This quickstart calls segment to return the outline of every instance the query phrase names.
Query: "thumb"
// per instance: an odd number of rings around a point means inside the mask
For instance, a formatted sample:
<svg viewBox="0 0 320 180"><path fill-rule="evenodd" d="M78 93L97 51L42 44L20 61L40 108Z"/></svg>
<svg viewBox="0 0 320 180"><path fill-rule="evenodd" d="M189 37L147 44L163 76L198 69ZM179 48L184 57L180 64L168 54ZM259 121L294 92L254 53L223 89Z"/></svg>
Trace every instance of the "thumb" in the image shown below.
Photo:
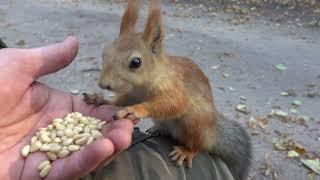
<svg viewBox="0 0 320 180"><path fill-rule="evenodd" d="M79 47L79 43L77 39L74 37L68 37L67 39L60 43L44 47L33 49L32 48L33 54L33 58L27 60L29 61L25 63L30 63L33 67L31 72L30 72L32 76L36 79L42 76L47 75L51 73L53 73L69 65L76 56L78 52Z"/></svg>

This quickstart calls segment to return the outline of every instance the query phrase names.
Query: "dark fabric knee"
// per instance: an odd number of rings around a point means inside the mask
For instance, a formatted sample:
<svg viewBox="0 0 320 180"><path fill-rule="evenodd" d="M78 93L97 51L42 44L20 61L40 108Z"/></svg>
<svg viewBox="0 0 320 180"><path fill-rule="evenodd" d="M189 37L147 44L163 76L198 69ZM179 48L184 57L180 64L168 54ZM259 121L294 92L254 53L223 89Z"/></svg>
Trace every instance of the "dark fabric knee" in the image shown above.
<svg viewBox="0 0 320 180"><path fill-rule="evenodd" d="M95 171L89 179L109 180L192 180L196 179L205 180L233 180L233 179L226 165L219 158L212 159L209 154L204 152L199 154L194 158L192 167L191 169L184 167L177 167L174 162L171 162L168 155L174 145L178 145L168 137L151 137L145 134L141 134L139 131L135 130L132 146L120 154L116 159L106 166Z"/></svg>

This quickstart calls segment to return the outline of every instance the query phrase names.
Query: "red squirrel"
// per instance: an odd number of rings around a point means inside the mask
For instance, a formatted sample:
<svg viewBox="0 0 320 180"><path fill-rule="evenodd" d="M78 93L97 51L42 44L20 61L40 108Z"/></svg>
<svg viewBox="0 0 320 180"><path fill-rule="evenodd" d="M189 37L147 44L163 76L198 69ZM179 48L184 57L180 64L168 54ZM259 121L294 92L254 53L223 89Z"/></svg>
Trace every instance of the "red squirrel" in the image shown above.
<svg viewBox="0 0 320 180"><path fill-rule="evenodd" d="M133 120L150 117L156 125L147 131L152 134L169 135L180 143L169 153L169 157L178 165L182 165L185 161L190 169L192 165L192 160L200 151L206 151L214 156L218 156L224 160L229 168L235 179L242 180L246 178L249 170L251 155L251 141L249 136L245 130L236 122L228 120L218 112L215 106L209 81L207 77L199 67L191 60L185 57L171 56L166 54L163 46L164 36L164 31L159 0L151 0L146 26L143 32L135 32L135 25L137 21L140 4L139 0L129 0L127 8L122 18L120 33L113 43L103 50L103 61L101 75L99 81L99 86L115 93L115 97L111 100L105 100L101 95L95 94L84 94L84 99L87 103L99 105L104 104L110 104L124 107L115 114L115 119L128 118Z"/></svg>

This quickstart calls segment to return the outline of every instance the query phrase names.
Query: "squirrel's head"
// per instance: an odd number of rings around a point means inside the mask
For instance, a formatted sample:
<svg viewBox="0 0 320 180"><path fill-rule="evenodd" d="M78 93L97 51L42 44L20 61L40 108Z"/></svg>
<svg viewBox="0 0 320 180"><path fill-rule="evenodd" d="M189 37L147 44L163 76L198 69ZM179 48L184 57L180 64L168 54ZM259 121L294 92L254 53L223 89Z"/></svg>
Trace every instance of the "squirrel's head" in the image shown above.
<svg viewBox="0 0 320 180"><path fill-rule="evenodd" d="M163 49L163 43L164 32L161 20L160 0L151 0L150 8L146 26L143 32L135 33L135 27L138 17L138 12L140 4L138 0L129 0L127 9L123 15L119 35L112 44L104 49L103 54L103 66L99 82L99 86L114 92L125 94L131 92L134 88L147 86L152 81L154 72L159 66L159 65L165 61Z"/></svg>

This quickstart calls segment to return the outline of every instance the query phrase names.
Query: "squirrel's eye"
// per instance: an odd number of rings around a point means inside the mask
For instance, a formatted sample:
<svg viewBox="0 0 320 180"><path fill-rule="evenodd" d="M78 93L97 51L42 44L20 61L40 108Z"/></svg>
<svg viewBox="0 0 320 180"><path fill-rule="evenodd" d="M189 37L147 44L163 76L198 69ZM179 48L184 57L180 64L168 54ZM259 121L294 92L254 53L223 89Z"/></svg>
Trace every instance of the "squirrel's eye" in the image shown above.
<svg viewBox="0 0 320 180"><path fill-rule="evenodd" d="M129 68L134 69L136 69L140 67L142 62L141 59L141 58L136 57L132 59L130 64Z"/></svg>

